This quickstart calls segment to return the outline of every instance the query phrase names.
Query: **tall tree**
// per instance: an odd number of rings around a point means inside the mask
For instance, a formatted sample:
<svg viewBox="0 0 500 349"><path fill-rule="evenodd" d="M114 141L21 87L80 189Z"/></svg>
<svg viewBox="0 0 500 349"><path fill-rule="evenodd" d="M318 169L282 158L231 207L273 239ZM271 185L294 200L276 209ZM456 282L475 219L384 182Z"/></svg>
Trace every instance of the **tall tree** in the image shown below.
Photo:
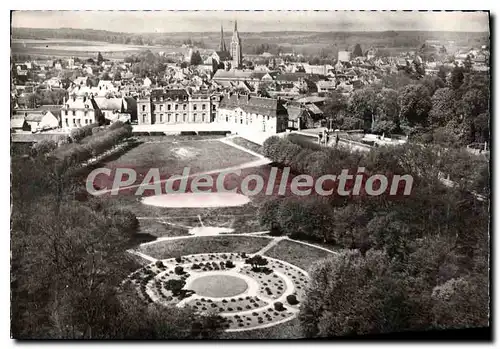
<svg viewBox="0 0 500 349"><path fill-rule="evenodd" d="M426 126L428 114L432 106L431 98L429 92L425 86L419 84L417 85L409 85L405 87L400 91L398 101L400 108L400 118L401 126L407 134L411 134L419 128L425 126Z"/></svg>
<svg viewBox="0 0 500 349"><path fill-rule="evenodd" d="M359 57L363 56L363 54L360 44L356 44L353 51L353 58Z"/></svg>

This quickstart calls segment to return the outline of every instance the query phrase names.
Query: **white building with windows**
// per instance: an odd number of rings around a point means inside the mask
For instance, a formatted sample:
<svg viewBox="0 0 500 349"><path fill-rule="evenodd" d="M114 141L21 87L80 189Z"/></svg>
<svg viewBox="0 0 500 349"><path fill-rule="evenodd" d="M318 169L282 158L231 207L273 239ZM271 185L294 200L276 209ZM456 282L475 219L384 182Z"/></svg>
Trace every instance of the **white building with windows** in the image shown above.
<svg viewBox="0 0 500 349"><path fill-rule="evenodd" d="M64 129L71 129L81 127L90 124L98 122L100 114L100 110L93 101L93 97L81 96L73 96L63 103L63 107L61 111L61 127Z"/></svg>
<svg viewBox="0 0 500 349"><path fill-rule="evenodd" d="M274 134L285 131L287 126L287 111L282 100L278 99L251 96L249 95L227 94L222 97L216 115L216 122L227 125L230 130L234 132L245 133L251 133L260 132L270 134Z"/></svg>

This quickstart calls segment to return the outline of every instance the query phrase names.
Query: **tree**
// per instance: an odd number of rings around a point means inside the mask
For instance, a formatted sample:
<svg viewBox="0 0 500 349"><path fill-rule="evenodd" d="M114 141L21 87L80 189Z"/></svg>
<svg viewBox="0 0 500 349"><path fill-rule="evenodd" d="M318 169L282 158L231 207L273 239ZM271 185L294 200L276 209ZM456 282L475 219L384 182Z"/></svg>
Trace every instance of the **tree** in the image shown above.
<svg viewBox="0 0 500 349"><path fill-rule="evenodd" d="M199 52L200 51L196 51L192 53L190 61L190 65L199 65L203 63L203 61Z"/></svg>
<svg viewBox="0 0 500 349"><path fill-rule="evenodd" d="M324 337L329 338L337 336L371 334L401 331L409 327L413 318L417 317L413 311L411 302L406 294L404 285L391 271L389 260L386 255L378 251L369 251L365 258L357 252L348 251L337 254L314 265L311 274L311 282L305 298L300 309L299 318L303 332L306 337Z"/></svg>
<svg viewBox="0 0 500 349"><path fill-rule="evenodd" d="M434 127L439 127L446 126L455 116L455 95L454 91L450 88L439 88L434 94L431 99L432 107L429 113L429 124Z"/></svg>
<svg viewBox="0 0 500 349"><path fill-rule="evenodd" d="M342 118L348 108L348 102L344 95L336 91L328 95L323 108L324 115L328 118L332 119L334 124L336 128L340 128L343 123Z"/></svg>
<svg viewBox="0 0 500 349"><path fill-rule="evenodd" d="M360 57L364 56L363 55L363 53L360 45L358 44L356 44L353 51L353 58Z"/></svg>
<svg viewBox="0 0 500 349"><path fill-rule="evenodd" d="M422 85L408 85L401 90L399 94L398 102L400 109L400 118L401 126L407 134L411 134L419 128L426 125L428 114L432 106L432 102L427 88Z"/></svg>
<svg viewBox="0 0 500 349"><path fill-rule="evenodd" d="M377 102L376 116L374 124L372 124L372 132L379 133L383 133L390 134L396 131L399 127L399 106L397 102L398 95L397 91L391 89L387 89L383 88L377 95L378 104Z"/></svg>
<svg viewBox="0 0 500 349"><path fill-rule="evenodd" d="M251 265L253 271L261 271L263 266L267 265L268 264L268 260L263 257L259 255L255 255L255 256L249 258L245 260L245 263Z"/></svg>
<svg viewBox="0 0 500 349"><path fill-rule="evenodd" d="M437 76L444 82L448 81L447 80L447 72L444 66L442 65L441 65L438 70Z"/></svg>
<svg viewBox="0 0 500 349"><path fill-rule="evenodd" d="M358 119L364 123L364 129L371 129L375 123L376 111L378 106L377 95L377 91L373 88L362 88L364 89L355 90L352 94L349 101L349 109L352 116Z"/></svg>
<svg viewBox="0 0 500 349"><path fill-rule="evenodd" d="M461 87L464 80L463 68L458 66L455 66L452 71L451 74L451 87L455 90L459 89Z"/></svg>

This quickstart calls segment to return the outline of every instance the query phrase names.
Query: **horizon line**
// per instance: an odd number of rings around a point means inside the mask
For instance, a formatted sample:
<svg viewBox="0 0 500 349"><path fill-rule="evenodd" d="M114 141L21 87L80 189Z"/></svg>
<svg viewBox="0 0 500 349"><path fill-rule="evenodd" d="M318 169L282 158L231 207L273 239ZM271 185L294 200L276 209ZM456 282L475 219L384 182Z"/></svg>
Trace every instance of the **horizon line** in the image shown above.
<svg viewBox="0 0 500 349"><path fill-rule="evenodd" d="M489 30L483 31L479 31L469 30L465 31L455 30L419 30L397 29L390 29L386 30L328 30L324 31L318 30L277 30L255 31L242 31L238 30L239 33L268 33L277 32L275 33L283 32L316 33L324 33L347 32L376 32L380 33L385 32L435 32L458 33L489 33ZM160 31L138 32L114 31L103 29L85 28L63 27L56 28L40 27L15 27L11 25L11 29L21 29L44 30L54 30L54 31L63 29L82 30L89 30L113 33L134 34L157 34L180 33L209 33L220 34L220 31Z"/></svg>

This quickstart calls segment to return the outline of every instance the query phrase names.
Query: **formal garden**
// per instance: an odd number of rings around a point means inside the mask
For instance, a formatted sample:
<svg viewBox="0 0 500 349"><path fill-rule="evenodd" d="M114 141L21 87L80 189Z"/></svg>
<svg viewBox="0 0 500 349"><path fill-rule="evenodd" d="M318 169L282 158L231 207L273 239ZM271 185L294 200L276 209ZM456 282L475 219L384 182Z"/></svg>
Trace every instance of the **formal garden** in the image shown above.
<svg viewBox="0 0 500 349"><path fill-rule="evenodd" d="M135 285L141 298L148 303L156 303L181 307L190 307L198 313L217 314L223 318L223 326L227 332L236 332L270 327L295 319L309 281L307 272L287 262L257 254L247 254L243 252L226 252L224 253L200 253L159 260L143 267L130 275L126 282ZM194 238L186 240L194 245Z"/></svg>

